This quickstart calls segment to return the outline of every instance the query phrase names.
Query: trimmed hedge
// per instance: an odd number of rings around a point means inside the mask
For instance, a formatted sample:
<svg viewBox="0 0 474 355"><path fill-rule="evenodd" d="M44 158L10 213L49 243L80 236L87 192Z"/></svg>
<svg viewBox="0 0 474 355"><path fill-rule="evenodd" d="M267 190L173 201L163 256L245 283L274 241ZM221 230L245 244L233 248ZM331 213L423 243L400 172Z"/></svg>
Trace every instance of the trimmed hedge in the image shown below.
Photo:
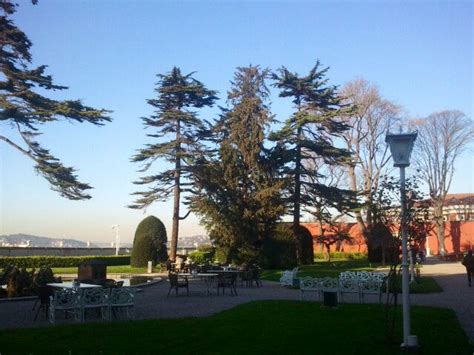
<svg viewBox="0 0 474 355"><path fill-rule="evenodd" d="M260 260L260 264L266 269L290 269L297 265L296 252L296 242L293 234L290 228L283 224L281 224L276 227L275 233L270 237L264 243Z"/></svg>
<svg viewBox="0 0 474 355"><path fill-rule="evenodd" d="M0 258L0 268L4 268L8 265L14 265L18 267L34 268L47 267L77 267L82 263L92 260L101 260L106 262L108 266L125 265L130 265L130 256L84 256L70 257L48 256L33 256L29 257L4 257Z"/></svg>
<svg viewBox="0 0 474 355"><path fill-rule="evenodd" d="M148 216L140 222L136 229L131 257L131 266L136 267L142 267L147 266L148 261L152 261L154 265L164 262L168 259L167 249L166 245L167 241L167 236L166 229L161 220L154 216Z"/></svg>
<svg viewBox="0 0 474 355"><path fill-rule="evenodd" d="M312 264L314 261L313 240L312 236L310 232L305 226L299 225L295 232L291 227L289 227L293 232L294 238L299 242L299 246L300 258L299 262L304 265L307 264Z"/></svg>
<svg viewBox="0 0 474 355"><path fill-rule="evenodd" d="M331 259L344 259L355 260L366 259L367 257L367 253L357 252L332 252L330 253ZM314 255L314 259L317 260L325 260L326 258L326 254L322 252L315 252Z"/></svg>

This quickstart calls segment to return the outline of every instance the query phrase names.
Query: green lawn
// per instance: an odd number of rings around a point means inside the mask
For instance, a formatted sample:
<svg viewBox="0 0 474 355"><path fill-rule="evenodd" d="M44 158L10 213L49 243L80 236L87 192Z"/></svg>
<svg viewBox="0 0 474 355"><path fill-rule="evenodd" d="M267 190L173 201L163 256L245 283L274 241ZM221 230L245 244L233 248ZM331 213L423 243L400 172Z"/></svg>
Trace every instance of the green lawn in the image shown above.
<svg viewBox="0 0 474 355"><path fill-rule="evenodd" d="M335 260L330 263L326 261L316 261L314 264L301 266L299 268L298 276L301 277L307 276L314 277L338 277L342 271L372 271L381 265L370 263L366 260L362 259L354 260L338 260ZM425 293L442 292L442 288L438 285L434 279L430 277L423 277L422 275L420 282L410 284L410 293ZM282 274L283 270L265 270L262 274L262 279L273 281L279 281Z"/></svg>
<svg viewBox="0 0 474 355"><path fill-rule="evenodd" d="M259 301L242 305L207 318L193 318L73 325L42 328L1 331L0 336L0 354L139 354L146 353L161 354L268 354L272 353L289 354L399 354L402 328L400 307L396 314L395 335L388 339L384 307L379 305L344 304L335 309L324 308L317 302L287 301ZM417 335L424 354L472 354L473 348L469 345L467 337L460 327L453 311L427 307L412 307L412 333Z"/></svg>

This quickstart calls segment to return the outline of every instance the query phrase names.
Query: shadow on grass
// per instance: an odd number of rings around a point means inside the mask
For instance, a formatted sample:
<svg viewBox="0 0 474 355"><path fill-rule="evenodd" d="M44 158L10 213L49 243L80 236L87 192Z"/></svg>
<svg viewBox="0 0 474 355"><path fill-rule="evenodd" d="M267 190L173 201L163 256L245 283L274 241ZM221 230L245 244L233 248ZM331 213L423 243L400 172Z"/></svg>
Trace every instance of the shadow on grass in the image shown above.
<svg viewBox="0 0 474 355"><path fill-rule="evenodd" d="M396 309L395 331L391 340L387 340L384 306L369 304L344 304L335 309L323 307L319 302L287 301L258 301L241 305L208 318L192 318L142 321L118 323L96 323L70 326L2 331L0 335L0 350L2 354L40 354L45 353L72 354L128 354L132 353L203 354L267 354L271 353L292 354L399 354L401 338L401 309ZM470 354L472 350L464 333L460 327L453 311L427 307L412 307L412 333L417 334L424 354Z"/></svg>

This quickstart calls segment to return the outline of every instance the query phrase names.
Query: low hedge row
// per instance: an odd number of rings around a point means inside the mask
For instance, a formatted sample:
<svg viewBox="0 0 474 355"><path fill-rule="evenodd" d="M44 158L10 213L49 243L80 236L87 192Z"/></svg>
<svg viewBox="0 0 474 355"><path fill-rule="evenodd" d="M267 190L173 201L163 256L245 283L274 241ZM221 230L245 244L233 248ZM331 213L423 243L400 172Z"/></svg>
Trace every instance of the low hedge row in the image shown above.
<svg viewBox="0 0 474 355"><path fill-rule="evenodd" d="M102 260L106 262L108 266L125 265L130 265L130 256L78 256L70 257L48 256L33 256L29 257L4 257L0 258L0 268L3 268L7 265L14 265L18 267L34 268L45 267L77 267L82 263L92 260Z"/></svg>
<svg viewBox="0 0 474 355"><path fill-rule="evenodd" d="M331 259L344 259L355 260L364 259L368 258L366 253L358 252L332 252L330 253ZM325 253L319 252L315 252L314 255L314 259L317 260L324 260L328 257Z"/></svg>

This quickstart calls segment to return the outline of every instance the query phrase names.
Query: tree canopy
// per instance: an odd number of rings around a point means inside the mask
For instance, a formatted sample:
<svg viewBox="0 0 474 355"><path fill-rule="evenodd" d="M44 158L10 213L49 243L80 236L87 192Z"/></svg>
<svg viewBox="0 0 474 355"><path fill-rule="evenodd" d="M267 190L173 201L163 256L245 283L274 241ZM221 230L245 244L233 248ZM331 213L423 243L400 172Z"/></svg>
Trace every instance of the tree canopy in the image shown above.
<svg viewBox="0 0 474 355"><path fill-rule="evenodd" d="M141 186L145 185L150 187L146 190L133 193L139 197L128 207L136 209L144 209L157 201L165 201L172 196L174 197L173 219L171 238L170 259L175 261L178 237L179 221L187 216L180 216L180 197L182 192L192 192L192 182L190 176L194 162L205 150L201 140L207 135L206 126L193 109L212 106L217 97L215 91L209 90L200 82L192 77L194 73L183 75L178 67L174 67L169 73L157 75L158 79L155 90L157 97L146 101L156 110L151 116L142 118L145 127L154 130L148 136L158 141L147 145L131 158L132 162L144 163L139 172L146 172L150 170L154 162L159 158L171 163L171 167L158 173L144 176L134 183Z"/></svg>
<svg viewBox="0 0 474 355"><path fill-rule="evenodd" d="M281 181L277 178L277 171L264 146L267 128L273 117L266 103L268 99L268 89L266 85L269 70L262 70L258 67L250 66L237 69L231 89L228 93L229 108L223 110L221 117L214 127L215 139L217 146L216 154L203 158L197 167L196 176L199 192L194 199L193 204L194 211L201 216L212 240L225 254L228 261L241 261L249 262L256 259L263 244L275 227L276 223L285 210L280 200Z"/></svg>
<svg viewBox="0 0 474 355"><path fill-rule="evenodd" d="M349 128L339 117L351 113L351 107L344 105L336 87L329 85L326 75L329 68L321 68L319 60L305 77L291 72L285 67L280 68L277 73L272 76L275 82L274 86L281 90L279 96L291 98L296 111L285 121L283 127L277 132L272 135L272 139L278 142L277 148L283 165L281 172L288 180L285 198L289 210L293 215L293 227L297 228L300 223L301 207L312 205L312 196L319 196L328 201L334 201L342 196L335 187L328 187L313 177L324 176L320 171L315 170L304 162L317 158L328 165L341 164L349 158L350 153L346 150L335 146L333 138L340 135Z"/></svg>
<svg viewBox="0 0 474 355"><path fill-rule="evenodd" d="M48 181L52 190L56 191L62 196L72 200L88 199L92 197L86 192L91 186L78 180L74 168L62 165L61 161L40 145L36 138L41 134L39 127L47 123L62 120L74 121L79 123L86 122L99 126L112 119L106 115L110 112L104 109L96 109L85 105L79 100L56 100L45 97L40 92L51 90L66 90L66 86L54 84L51 76L46 74L46 65L30 68L32 60L31 51L32 43L24 32L15 25L11 18L16 11L16 5L9 0L0 2L0 10L2 14L0 18L0 69L2 74L0 80L0 121L8 123L10 128L17 133L17 140L5 135L0 135L1 140L34 161L36 171Z"/></svg>

